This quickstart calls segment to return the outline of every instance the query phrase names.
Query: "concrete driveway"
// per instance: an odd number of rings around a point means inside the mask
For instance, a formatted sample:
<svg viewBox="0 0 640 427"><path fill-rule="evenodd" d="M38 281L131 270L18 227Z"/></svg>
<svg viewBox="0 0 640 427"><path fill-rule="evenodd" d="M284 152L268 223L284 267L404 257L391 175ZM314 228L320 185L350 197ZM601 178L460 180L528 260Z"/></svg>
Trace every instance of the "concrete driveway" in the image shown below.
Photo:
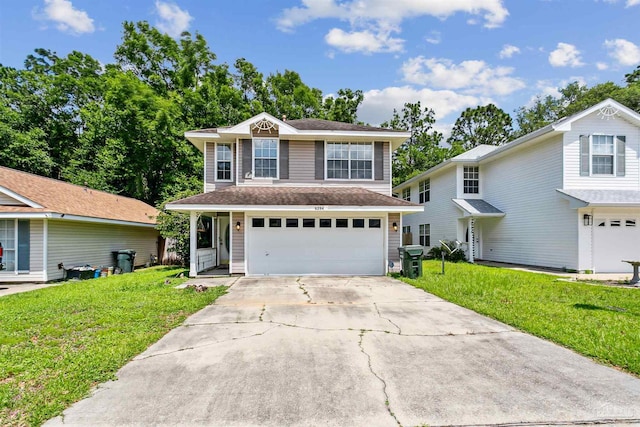
<svg viewBox="0 0 640 427"><path fill-rule="evenodd" d="M640 423L640 379L595 363L568 350L520 332L390 278L303 277L299 278L241 278L213 305L201 310L119 371L117 381L102 384L91 397L76 404L46 425L155 425L380 426L524 424L528 425L602 423L621 424Z"/></svg>

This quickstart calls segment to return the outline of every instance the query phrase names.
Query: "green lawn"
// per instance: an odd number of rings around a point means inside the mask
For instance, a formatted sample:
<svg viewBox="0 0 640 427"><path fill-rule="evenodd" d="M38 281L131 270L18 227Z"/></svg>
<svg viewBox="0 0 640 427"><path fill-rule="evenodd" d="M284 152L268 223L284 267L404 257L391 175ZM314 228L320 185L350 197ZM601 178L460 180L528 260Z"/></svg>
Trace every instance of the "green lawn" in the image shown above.
<svg viewBox="0 0 640 427"><path fill-rule="evenodd" d="M59 414L69 405L87 395L91 388L97 384L113 378L119 368L184 320L189 315L211 303L225 291L225 287L213 288L201 293L173 288L187 279L173 279L182 269L163 267L155 267L134 273L78 282L69 282L62 285L0 298L0 425L38 425L50 418ZM164 284L168 278L172 283Z"/></svg>
<svg viewBox="0 0 640 427"><path fill-rule="evenodd" d="M406 282L447 300L498 320L522 330L557 343L604 363L613 365L640 376L640 289L632 289L562 281L554 276L460 263L447 263L445 275L441 275L441 261L424 261L424 276L414 280L402 278Z"/></svg>

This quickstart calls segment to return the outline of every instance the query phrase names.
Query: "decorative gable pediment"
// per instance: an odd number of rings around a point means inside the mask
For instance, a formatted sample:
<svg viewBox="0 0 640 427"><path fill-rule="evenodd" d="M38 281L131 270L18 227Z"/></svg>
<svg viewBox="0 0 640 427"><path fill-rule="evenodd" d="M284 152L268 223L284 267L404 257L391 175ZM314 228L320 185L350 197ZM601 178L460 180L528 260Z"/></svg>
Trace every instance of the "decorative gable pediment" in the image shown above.
<svg viewBox="0 0 640 427"><path fill-rule="evenodd" d="M251 132L253 137L279 137L279 125L276 123L266 118L262 118L251 125Z"/></svg>

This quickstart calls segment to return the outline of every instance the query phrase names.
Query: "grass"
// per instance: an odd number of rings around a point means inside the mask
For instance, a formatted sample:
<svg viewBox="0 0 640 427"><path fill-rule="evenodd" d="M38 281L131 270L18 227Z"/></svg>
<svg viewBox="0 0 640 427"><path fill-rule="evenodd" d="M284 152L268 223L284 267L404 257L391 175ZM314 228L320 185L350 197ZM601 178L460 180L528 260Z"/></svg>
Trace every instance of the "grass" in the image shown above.
<svg viewBox="0 0 640 427"><path fill-rule="evenodd" d="M445 276L441 275L441 261L425 261L423 265L424 276L415 280L403 278L405 282L452 302L503 322L524 331L562 345L582 354L640 376L640 289L632 289L562 281L555 276L461 263L447 263Z"/></svg>
<svg viewBox="0 0 640 427"><path fill-rule="evenodd" d="M186 289L178 290L173 287L186 280L173 278L183 270L169 267L155 267L134 273L78 282L69 282L62 285L0 298L0 425L38 425L59 414L72 403L86 396L95 385L114 378L118 369L185 319L190 314L211 303L226 291L224 287L213 288L201 293Z"/></svg>

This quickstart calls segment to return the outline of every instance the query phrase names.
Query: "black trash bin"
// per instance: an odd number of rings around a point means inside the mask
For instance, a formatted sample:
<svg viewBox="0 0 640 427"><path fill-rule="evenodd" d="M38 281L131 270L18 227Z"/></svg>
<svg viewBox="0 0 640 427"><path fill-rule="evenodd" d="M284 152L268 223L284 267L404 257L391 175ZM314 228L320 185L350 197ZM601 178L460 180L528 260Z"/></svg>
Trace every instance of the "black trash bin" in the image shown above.
<svg viewBox="0 0 640 427"><path fill-rule="evenodd" d="M128 273L133 271L135 263L134 264L135 259L136 251L128 249L122 250L117 251L117 266L122 273Z"/></svg>

